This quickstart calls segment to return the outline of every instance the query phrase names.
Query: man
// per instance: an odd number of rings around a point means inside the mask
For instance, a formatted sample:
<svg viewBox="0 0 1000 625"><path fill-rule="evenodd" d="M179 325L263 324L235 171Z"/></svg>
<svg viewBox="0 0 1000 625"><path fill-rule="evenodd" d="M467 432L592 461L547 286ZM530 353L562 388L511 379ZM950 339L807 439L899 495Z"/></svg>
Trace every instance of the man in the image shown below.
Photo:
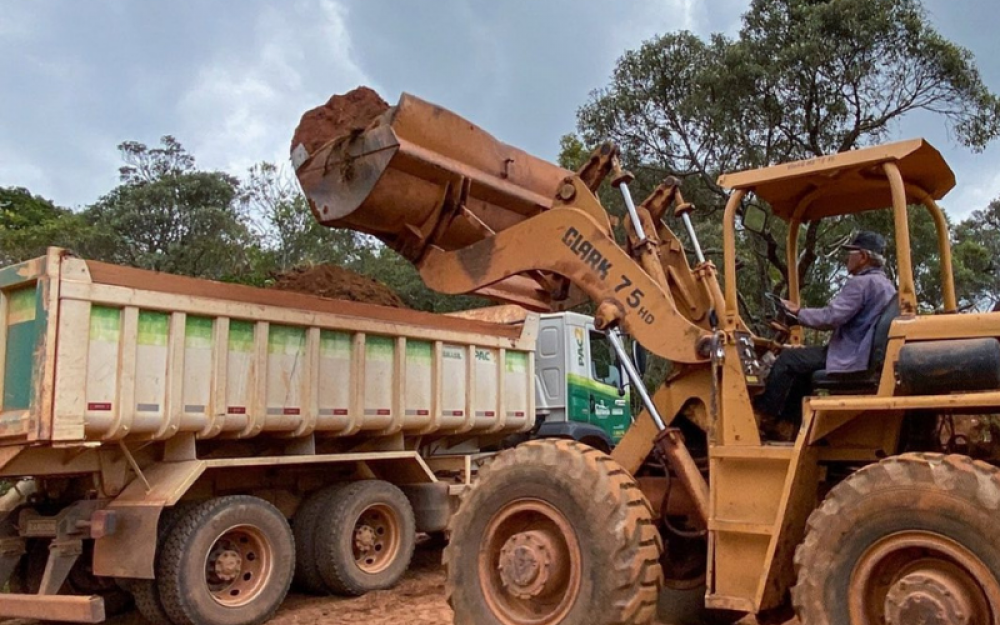
<svg viewBox="0 0 1000 625"><path fill-rule="evenodd" d="M812 373L824 369L833 372L847 372L867 370L875 328L879 317L896 294L896 290L883 271L885 239L876 232L861 231L843 248L847 255L847 269L850 276L843 289L825 308L802 308L787 300L781 300L787 311L797 318L799 324L811 328L835 331L828 345L786 349L782 351L773 366L762 394L754 399L754 407L763 416L797 425L801 422L802 399L810 393Z"/></svg>

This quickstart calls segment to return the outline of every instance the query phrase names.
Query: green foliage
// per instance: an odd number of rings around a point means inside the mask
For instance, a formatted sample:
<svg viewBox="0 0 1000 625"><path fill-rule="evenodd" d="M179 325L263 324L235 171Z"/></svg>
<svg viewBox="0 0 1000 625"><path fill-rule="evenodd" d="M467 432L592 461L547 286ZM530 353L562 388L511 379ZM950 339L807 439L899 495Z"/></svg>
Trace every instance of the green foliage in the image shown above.
<svg viewBox="0 0 1000 625"><path fill-rule="evenodd" d="M90 258L142 268L211 279L238 281L250 272L249 263L255 243L237 201L239 182L229 174L196 170L193 157L172 137L165 136L161 148L150 148L138 142L125 142L118 147L126 164L120 170L122 183L83 212L83 218L94 227L96 234L79 250Z"/></svg>
<svg viewBox="0 0 1000 625"><path fill-rule="evenodd" d="M986 209L973 212L969 218L963 221L955 228L953 252L954 275L960 305L969 306L982 311L994 309L1000 302L1000 197L991 202Z"/></svg>
<svg viewBox="0 0 1000 625"><path fill-rule="evenodd" d="M564 137L562 162L578 162L582 145L594 146L611 139L620 145L625 162L637 175L632 194L639 199L668 174L682 177L685 198L699 207L694 217L700 240L710 259L722 248L719 218L727 193L715 183L720 173L750 169L866 146L886 140L900 119L920 111L936 114L947 122L956 138L971 149L980 150L1000 134L1000 99L983 84L970 52L942 38L931 26L919 0L754 0L742 21L742 28L735 39L718 34L704 39L684 30L665 34L623 54L608 86L595 92L578 113L579 138ZM765 292L784 293L789 271L785 251L786 229L779 220L771 220L771 229L762 233L740 232L738 243L743 266L739 276L744 311L752 318L762 319ZM826 301L843 266L837 249L851 231L870 218L865 216L808 224L799 235L797 270L806 303ZM922 291L933 292L935 270L921 267L918 273ZM934 256L913 254L920 263ZM678 223L668 223L675 232L683 232Z"/></svg>
<svg viewBox="0 0 1000 625"><path fill-rule="evenodd" d="M347 230L330 228L322 225L313 217L307 201L290 173L270 163L262 162L251 168L240 190L240 200L260 243L261 256L256 263L256 273L264 272L269 273L282 272L299 265L328 263L346 265L369 253L373 243L366 236Z"/></svg>
<svg viewBox="0 0 1000 625"><path fill-rule="evenodd" d="M55 206L51 201L31 194L26 188L0 188L0 265L10 264L43 255L47 246L71 247L91 234L85 222L77 215L68 210Z"/></svg>

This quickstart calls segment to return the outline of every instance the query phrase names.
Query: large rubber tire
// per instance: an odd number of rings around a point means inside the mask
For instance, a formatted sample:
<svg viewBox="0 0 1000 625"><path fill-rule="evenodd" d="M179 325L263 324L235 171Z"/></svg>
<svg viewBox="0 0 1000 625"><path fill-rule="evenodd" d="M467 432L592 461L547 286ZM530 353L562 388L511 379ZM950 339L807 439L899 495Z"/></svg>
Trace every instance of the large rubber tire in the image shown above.
<svg viewBox="0 0 1000 625"><path fill-rule="evenodd" d="M416 540L416 529L413 511L408 499L398 487L380 480L365 480L347 484L324 494L324 505L317 522L314 537L318 570L328 589L337 595L359 596L371 591L392 588L406 571L412 558ZM359 541L364 541L364 552L359 547Z"/></svg>
<svg viewBox="0 0 1000 625"><path fill-rule="evenodd" d="M300 506L293 517L292 525L296 548L296 563L293 583L299 590L318 595L325 595L330 592L320 573L317 556L318 552L315 541L316 530L319 521L330 500L346 484L336 484L311 493Z"/></svg>
<svg viewBox="0 0 1000 625"><path fill-rule="evenodd" d="M455 613L455 625L585 625L648 624L654 619L661 576L659 561L661 544L650 506L631 476L608 456L586 445L567 440L541 440L528 442L494 456L465 495L450 524L451 540L443 555L447 569L446 596Z"/></svg>
<svg viewBox="0 0 1000 625"><path fill-rule="evenodd" d="M897 456L863 468L836 486L808 520L807 535L794 556L799 581L792 591L793 604L801 622L811 625L867 625L877 623L951 623L973 615L970 625L993 624L1000 618L1000 525L996 521L1000 506L1000 473L996 468L963 456L922 453Z"/></svg>
<svg viewBox="0 0 1000 625"><path fill-rule="evenodd" d="M128 591L132 594L137 609L144 619L152 625L174 625L164 609L159 594L157 580L136 579L128 582ZM176 524L195 504L185 503L163 510L159 519L157 537L157 559L161 554L164 543Z"/></svg>
<svg viewBox="0 0 1000 625"><path fill-rule="evenodd" d="M280 606L291 584L294 568L295 552L293 535L287 520L273 505L259 498L241 495L215 498L193 507L176 524L165 541L157 566L157 583L162 606L174 625L257 625L271 618Z"/></svg>

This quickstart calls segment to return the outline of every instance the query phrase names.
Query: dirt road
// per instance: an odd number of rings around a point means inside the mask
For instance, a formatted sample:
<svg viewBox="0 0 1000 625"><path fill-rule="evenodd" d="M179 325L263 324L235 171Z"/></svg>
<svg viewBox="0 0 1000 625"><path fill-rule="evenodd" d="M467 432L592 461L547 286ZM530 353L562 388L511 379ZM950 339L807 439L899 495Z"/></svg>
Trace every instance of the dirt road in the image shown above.
<svg viewBox="0 0 1000 625"><path fill-rule="evenodd" d="M444 570L441 564L441 548L418 547L410 570L400 585L393 590L377 592L358 598L315 597L293 594L289 596L281 610L271 624L276 625L345 625L351 624L380 625L452 625L452 614L444 599ZM755 625L754 619L747 619L739 625ZM787 625L797 625L797 621L790 621ZM658 625L670 625L664 621Z"/></svg>
<svg viewBox="0 0 1000 625"><path fill-rule="evenodd" d="M413 563L400 585L391 590L376 592L357 598L320 597L291 593L270 625L452 625L452 614L444 599L445 574L441 561L441 547L420 546L415 553ZM108 625L146 625L136 612L114 618ZM36 625L29 621L8 621L3 625ZM741 621L739 625L756 625L756 620L749 618ZM783 625L798 625L797 619ZM661 621L656 625L670 625L669 621Z"/></svg>

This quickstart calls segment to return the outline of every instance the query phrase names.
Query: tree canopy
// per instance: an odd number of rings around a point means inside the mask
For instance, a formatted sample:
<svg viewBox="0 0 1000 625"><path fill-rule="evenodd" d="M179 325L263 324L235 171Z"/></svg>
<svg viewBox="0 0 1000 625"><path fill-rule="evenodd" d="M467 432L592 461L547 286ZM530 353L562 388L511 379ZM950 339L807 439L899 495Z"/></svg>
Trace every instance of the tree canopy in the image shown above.
<svg viewBox="0 0 1000 625"><path fill-rule="evenodd" d="M664 34L621 56L608 86L594 92L578 112L578 129L586 146L611 139L621 146L624 158L637 175L637 183L648 190L667 174L683 178L685 197L701 208L700 230L707 248L718 247L717 229L706 216L724 207L725 191L715 183L719 174L863 147L889 139L903 117L922 112L946 121L959 143L979 151L1000 134L1000 99L983 83L970 52L945 39L933 29L919 0L753 0L735 39L717 33L705 39L685 31ZM852 223L810 224L802 233L798 271L808 295L817 299L826 295L831 275L838 267L830 253L859 224ZM750 264L743 277L754 286L746 292L781 291L787 281L783 225L772 219L773 229L758 235L744 234Z"/></svg>

